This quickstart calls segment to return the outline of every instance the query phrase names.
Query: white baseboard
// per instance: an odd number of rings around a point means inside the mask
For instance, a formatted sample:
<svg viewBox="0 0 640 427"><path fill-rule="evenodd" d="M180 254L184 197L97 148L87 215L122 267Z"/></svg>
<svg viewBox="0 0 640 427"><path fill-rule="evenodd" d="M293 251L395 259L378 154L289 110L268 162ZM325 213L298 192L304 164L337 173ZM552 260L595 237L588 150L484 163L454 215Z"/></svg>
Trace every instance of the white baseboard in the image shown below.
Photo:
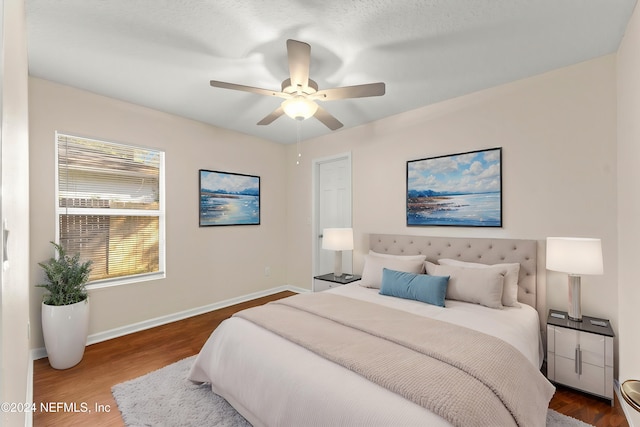
<svg viewBox="0 0 640 427"><path fill-rule="evenodd" d="M181 320L198 315L262 297L285 291L290 291L298 293L307 293L311 290L287 285L233 298L219 302L159 317L90 335L87 340L87 345L93 344L159 326ZM31 350L32 361L47 357L46 348L37 348Z"/></svg>

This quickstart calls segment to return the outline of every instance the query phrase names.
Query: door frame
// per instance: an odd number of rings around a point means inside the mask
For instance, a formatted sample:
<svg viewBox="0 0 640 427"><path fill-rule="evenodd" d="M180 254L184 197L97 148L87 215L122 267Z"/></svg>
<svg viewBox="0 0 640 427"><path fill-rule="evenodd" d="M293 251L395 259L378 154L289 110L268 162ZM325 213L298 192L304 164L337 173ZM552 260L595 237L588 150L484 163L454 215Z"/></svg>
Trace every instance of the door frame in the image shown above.
<svg viewBox="0 0 640 427"><path fill-rule="evenodd" d="M312 225L311 229L312 259L312 272L311 283L313 286L313 276L318 275L318 260L317 237L320 233L318 224L319 218L319 179L320 165L339 160L347 160L348 175L349 183L349 215L348 223L351 228L353 225L353 210L352 206L353 198L352 159L352 154L350 151L312 160Z"/></svg>

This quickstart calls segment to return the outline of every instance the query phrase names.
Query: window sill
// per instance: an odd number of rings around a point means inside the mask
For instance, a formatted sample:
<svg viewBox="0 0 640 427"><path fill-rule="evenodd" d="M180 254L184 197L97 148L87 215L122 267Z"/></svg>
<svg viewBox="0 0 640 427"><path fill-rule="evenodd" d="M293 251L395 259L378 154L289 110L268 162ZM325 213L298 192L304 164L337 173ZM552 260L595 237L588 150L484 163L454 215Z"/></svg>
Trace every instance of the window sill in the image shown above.
<svg viewBox="0 0 640 427"><path fill-rule="evenodd" d="M108 279L92 282L86 285L86 289L90 291L93 290L119 286L154 280L157 280L166 278L166 272L156 272L158 273L145 274L133 276L129 276L124 278Z"/></svg>

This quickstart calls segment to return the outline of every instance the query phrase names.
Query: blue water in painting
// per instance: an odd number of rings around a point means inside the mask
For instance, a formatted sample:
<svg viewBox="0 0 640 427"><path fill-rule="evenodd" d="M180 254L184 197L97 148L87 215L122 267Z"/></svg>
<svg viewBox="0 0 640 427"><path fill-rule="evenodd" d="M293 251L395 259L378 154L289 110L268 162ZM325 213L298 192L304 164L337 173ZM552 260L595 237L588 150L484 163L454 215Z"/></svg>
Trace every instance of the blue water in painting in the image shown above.
<svg viewBox="0 0 640 427"><path fill-rule="evenodd" d="M205 194L201 193L200 198L200 225L215 225L256 224L260 224L259 203L259 196L249 195L239 195L231 197L227 195Z"/></svg>
<svg viewBox="0 0 640 427"><path fill-rule="evenodd" d="M428 203L431 209L413 209L407 208L407 225L445 225L468 226L501 226L501 209L500 192L493 193L471 194L446 196L446 198L435 198Z"/></svg>

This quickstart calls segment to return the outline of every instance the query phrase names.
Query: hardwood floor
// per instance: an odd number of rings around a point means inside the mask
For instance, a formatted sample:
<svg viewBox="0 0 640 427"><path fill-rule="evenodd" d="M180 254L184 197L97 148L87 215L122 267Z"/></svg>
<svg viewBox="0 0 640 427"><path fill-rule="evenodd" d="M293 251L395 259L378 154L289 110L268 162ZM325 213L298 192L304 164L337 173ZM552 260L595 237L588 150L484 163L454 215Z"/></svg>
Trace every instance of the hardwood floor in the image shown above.
<svg viewBox="0 0 640 427"><path fill-rule="evenodd" d="M561 413L583 421L597 427L627 427L629 426L617 396L614 392L614 406L611 406L609 401L575 391L571 389L557 385L556 392L550 403L549 407Z"/></svg>
<svg viewBox="0 0 640 427"><path fill-rule="evenodd" d="M87 347L82 362L69 370L56 370L50 367L46 358L34 361L34 402L38 409L34 414L33 425L37 427L46 426L124 426L110 387L121 382L140 376L197 353L214 329L224 320L237 311L291 295L293 292L282 292L270 296L239 304L187 319L96 344ZM567 389L559 387L550 405L552 409L598 427L624 427L628 425L617 398L614 408L606 401ZM41 410L41 404L49 409L49 413Z"/></svg>

